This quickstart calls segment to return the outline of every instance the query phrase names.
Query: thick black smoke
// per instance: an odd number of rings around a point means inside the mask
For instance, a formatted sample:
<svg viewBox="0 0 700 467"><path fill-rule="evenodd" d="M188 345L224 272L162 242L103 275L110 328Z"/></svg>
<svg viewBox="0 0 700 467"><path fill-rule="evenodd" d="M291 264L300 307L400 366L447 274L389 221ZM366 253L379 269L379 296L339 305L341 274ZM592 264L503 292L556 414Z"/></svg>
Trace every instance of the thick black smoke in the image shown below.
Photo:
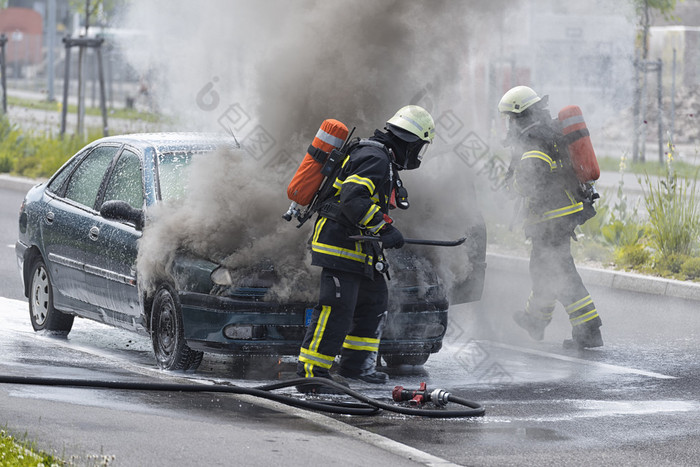
<svg viewBox="0 0 700 467"><path fill-rule="evenodd" d="M501 24L502 6L514 4L505 0L483 1L435 0L413 1L390 0L314 1L218 1L152 0L134 2L124 17L124 26L141 32L137 44L124 44L131 64L151 81L151 89L163 110L176 118L175 130L231 130L243 147L235 156L213 158L221 165L206 168L214 174L202 184L191 183L192 198L156 220L143 237L139 267L142 278L153 279L168 264L153 258L170 258L176 249L184 247L206 255L215 250L232 267L265 257L275 257L290 279L289 294L303 282L308 282L305 235L280 219L287 206L286 186L321 121L334 117L357 129L356 136L369 136L375 128L381 129L397 109L412 102L423 106L433 113L440 134L441 115L448 110L467 123L480 115L473 108L474 91L468 77L470 55L487 53L484 38L491 25ZM458 238L466 233L478 204L470 185L471 168L453 154L452 142L437 138L420 170L404 175L414 207L407 212L396 213L396 225L408 235L429 238ZM466 248L426 251L450 285L465 279L471 269ZM256 216L253 224L246 224L248 216Z"/></svg>

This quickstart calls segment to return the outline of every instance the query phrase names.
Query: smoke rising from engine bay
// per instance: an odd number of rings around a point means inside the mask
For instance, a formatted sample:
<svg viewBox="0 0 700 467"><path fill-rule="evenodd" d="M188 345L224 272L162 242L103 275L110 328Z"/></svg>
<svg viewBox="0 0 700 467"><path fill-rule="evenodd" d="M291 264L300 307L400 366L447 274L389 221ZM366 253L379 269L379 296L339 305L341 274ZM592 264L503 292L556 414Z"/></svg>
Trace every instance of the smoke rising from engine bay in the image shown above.
<svg viewBox="0 0 700 467"><path fill-rule="evenodd" d="M228 106L235 103L276 140L276 147L258 160L242 149L233 154L220 152L207 159L205 166L193 165L190 197L177 206L164 206L154 213L142 239L138 267L142 284L149 285L166 270L176 251L183 248L216 259L233 268L271 258L285 283L275 291L280 298L315 298L314 268L310 268L307 242L312 226L312 220L300 230L280 219L287 207L286 186L322 120L334 117L357 129L355 136L368 137L402 106L412 102L427 107L436 119L445 108L460 113L465 84L461 75L470 52L470 41L506 1L472 2L437 0L420 2L355 0L341 4L321 1L209 2L195 5L191 2L155 0L134 3L125 18L125 25L148 32L139 47L129 49L130 62L152 80L152 88L161 108L178 117L177 129L221 130L220 117ZM466 235L478 205L472 190L462 188L471 184L471 170L451 153L452 149L437 139L419 170L402 174L413 206L407 211L392 211L397 227L410 237L453 239ZM429 257L449 288L466 279L472 268L467 247L452 248L423 248L421 253ZM286 159L271 156L278 151L290 154ZM246 149L246 135L235 134ZM197 101L198 95L207 97L206 106Z"/></svg>

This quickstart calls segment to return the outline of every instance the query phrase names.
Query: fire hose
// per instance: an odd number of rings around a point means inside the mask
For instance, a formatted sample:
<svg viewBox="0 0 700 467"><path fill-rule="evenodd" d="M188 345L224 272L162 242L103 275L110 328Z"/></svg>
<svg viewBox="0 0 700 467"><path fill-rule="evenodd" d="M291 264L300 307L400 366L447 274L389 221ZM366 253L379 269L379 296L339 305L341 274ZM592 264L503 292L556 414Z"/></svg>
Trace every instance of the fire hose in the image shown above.
<svg viewBox="0 0 700 467"><path fill-rule="evenodd" d="M255 387L244 387L231 384L215 384L211 385L143 382L104 381L96 380L0 375L0 383L31 385L129 390L200 393L225 393L254 396L295 407L332 413L351 415L375 415L384 410L406 415L440 418L459 418L483 416L486 410L479 404L453 395L441 389L428 390L425 383L421 383L419 390L407 390L401 386L396 386L392 392L392 397L395 402L409 401L410 407L389 404L366 396L343 385L326 378L298 378ZM334 388L359 401L360 403L303 399L276 393L271 391L303 384L318 384ZM454 410L444 409L449 401L467 408ZM427 402L432 402L437 409L425 409L421 407Z"/></svg>

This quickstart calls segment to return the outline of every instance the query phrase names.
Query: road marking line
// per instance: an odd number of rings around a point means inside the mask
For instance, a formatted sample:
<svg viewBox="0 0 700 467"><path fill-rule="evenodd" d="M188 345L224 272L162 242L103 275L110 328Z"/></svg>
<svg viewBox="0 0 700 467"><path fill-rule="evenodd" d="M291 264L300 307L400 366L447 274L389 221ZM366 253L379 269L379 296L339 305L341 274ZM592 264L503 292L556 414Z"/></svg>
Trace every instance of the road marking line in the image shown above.
<svg viewBox="0 0 700 467"><path fill-rule="evenodd" d="M648 371L588 360L556 354L539 350L520 347L491 341L487 341L493 346L516 351L560 360L564 361L584 364L608 369L617 373L632 374L660 379L676 379L676 377Z"/></svg>

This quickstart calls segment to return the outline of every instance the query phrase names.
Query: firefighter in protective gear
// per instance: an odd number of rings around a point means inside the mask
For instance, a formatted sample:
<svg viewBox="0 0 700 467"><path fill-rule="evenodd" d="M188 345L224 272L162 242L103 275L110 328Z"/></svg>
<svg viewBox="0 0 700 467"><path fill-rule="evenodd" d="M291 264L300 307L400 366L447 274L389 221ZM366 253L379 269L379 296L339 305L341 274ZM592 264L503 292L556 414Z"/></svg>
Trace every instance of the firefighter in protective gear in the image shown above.
<svg viewBox="0 0 700 467"><path fill-rule="evenodd" d="M334 182L335 195L321 205L311 241L312 264L322 267L319 301L312 314L310 323L300 349L297 372L300 377L323 377L332 379L329 371L336 357L340 353L338 374L344 378L382 384L388 380L388 374L376 370L377 355L388 305L388 291L384 275L387 266L381 249L400 248L404 245L403 236L387 216L392 190L401 186L398 171L419 168L424 149L432 142L435 132L433 119L427 111L419 106L410 105L402 108L386 122L385 131L376 130L372 136L351 147ZM301 392L332 392L328 387L308 383L296 387ZM358 242L348 239L353 235L379 235L382 242Z"/></svg>
<svg viewBox="0 0 700 467"><path fill-rule="evenodd" d="M547 109L547 96L541 97L529 87L517 86L505 93L498 105L499 111L509 117L508 145L514 148L511 186L522 197L525 214L524 232L532 244L529 267L532 284L532 290L524 310L514 313L514 320L536 340L543 340L545 328L551 320L556 301L561 302L568 314L572 329L572 340L566 340L564 344L584 348L600 347L604 344L599 329L602 323L592 299L577 271L570 249L570 239L575 237L573 229L595 214L592 204L586 203L577 189L580 185L570 165L568 152L561 139L561 131Z"/></svg>

